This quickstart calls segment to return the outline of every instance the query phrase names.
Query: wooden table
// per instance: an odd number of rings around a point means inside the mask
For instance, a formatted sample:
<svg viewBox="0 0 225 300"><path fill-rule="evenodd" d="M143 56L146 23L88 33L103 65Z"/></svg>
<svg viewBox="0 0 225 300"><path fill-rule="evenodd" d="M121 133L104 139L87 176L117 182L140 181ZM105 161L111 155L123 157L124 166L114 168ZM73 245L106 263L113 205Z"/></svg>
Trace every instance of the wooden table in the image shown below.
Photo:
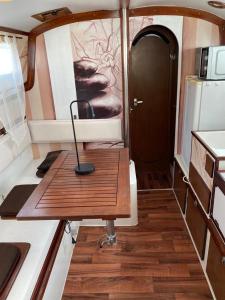
<svg viewBox="0 0 225 300"><path fill-rule="evenodd" d="M115 235L114 226L114 220L117 218L125 218L130 216L130 192L129 169L129 156L128 149L109 149L89 150L80 152L80 162L90 162L94 164L96 169L94 173L87 175L78 175L74 172L74 168L77 163L75 153L71 151L63 151L59 156L41 182L27 201L17 216L17 220L50 220L54 219L65 220L72 220L93 219L100 218L107 221L107 232L109 236Z"/></svg>

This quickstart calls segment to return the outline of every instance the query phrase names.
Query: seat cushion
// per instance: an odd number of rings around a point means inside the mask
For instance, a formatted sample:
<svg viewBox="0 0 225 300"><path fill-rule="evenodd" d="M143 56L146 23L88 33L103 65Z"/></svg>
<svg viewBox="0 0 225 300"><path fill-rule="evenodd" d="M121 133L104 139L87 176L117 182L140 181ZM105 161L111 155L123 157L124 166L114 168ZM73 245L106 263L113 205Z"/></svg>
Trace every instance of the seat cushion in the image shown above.
<svg viewBox="0 0 225 300"><path fill-rule="evenodd" d="M18 185L13 188L7 196L4 201L0 207L0 216L3 217L16 217L20 210L23 206L34 190L37 186L37 184L31 184L27 185Z"/></svg>
<svg viewBox="0 0 225 300"><path fill-rule="evenodd" d="M13 245L6 243L0 243L0 295L1 295L13 272L21 256L21 254L19 248L14 245Z"/></svg>
<svg viewBox="0 0 225 300"><path fill-rule="evenodd" d="M37 168L38 169L36 175L41 178L45 177L44 176L47 172L51 166L57 158L59 155L63 150L59 150L57 151L53 151L48 153L45 159Z"/></svg>

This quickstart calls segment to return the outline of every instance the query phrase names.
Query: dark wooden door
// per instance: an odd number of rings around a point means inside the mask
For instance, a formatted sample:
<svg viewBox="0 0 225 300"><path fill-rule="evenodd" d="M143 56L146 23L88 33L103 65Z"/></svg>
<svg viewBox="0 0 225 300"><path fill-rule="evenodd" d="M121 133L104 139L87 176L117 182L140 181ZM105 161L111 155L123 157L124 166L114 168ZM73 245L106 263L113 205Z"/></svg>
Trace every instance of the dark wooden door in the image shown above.
<svg viewBox="0 0 225 300"><path fill-rule="evenodd" d="M130 132L131 156L137 165L143 164L151 169L165 169L172 162L174 149L175 124L176 106L177 76L177 68L178 48L176 39L172 32L165 27L152 25L141 31L134 40L131 50L131 64L130 83L131 87L130 104Z"/></svg>

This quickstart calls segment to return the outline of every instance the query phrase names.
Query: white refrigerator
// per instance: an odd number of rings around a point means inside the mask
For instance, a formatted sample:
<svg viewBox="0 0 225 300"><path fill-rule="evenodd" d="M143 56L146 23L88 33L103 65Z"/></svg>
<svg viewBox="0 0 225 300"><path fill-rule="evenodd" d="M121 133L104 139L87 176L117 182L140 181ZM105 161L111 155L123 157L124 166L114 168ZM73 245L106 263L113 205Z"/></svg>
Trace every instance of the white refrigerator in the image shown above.
<svg viewBox="0 0 225 300"><path fill-rule="evenodd" d="M184 109L183 132L182 136L181 159L186 171L188 174L191 152L191 131L204 130L225 130L225 81L204 81L191 76L186 78L185 87L185 105Z"/></svg>

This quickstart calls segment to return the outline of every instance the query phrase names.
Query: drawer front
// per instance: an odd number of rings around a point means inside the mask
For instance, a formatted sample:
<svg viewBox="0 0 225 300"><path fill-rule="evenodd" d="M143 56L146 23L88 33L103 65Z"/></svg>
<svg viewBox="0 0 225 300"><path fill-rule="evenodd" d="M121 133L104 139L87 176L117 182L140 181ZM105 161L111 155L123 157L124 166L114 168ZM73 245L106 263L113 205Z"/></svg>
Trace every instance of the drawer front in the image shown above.
<svg viewBox="0 0 225 300"><path fill-rule="evenodd" d="M222 262L222 256L211 235L209 250L207 265L207 266L206 270L211 284L214 291L215 295L218 300L224 300L225 298L225 266Z"/></svg>
<svg viewBox="0 0 225 300"><path fill-rule="evenodd" d="M224 218L225 212L225 195L223 191L217 186L216 185L214 193L213 206L212 213L212 217L218 228L223 236L224 238L225 236L225 216Z"/></svg>
<svg viewBox="0 0 225 300"><path fill-rule="evenodd" d="M207 227L200 211L201 208L196 197L192 191L189 187L187 205L186 220L191 233L197 249L201 259L204 259L205 247L206 241Z"/></svg>
<svg viewBox="0 0 225 300"><path fill-rule="evenodd" d="M210 154L198 140L193 136L192 137L192 147L191 162L192 164L195 168L210 191L212 191L213 183L213 176L215 160Z"/></svg>
<svg viewBox="0 0 225 300"><path fill-rule="evenodd" d="M180 206L184 214L185 210L186 204L187 188L187 185L183 180L184 175L177 161L175 161L174 174L174 191L175 193Z"/></svg>
<svg viewBox="0 0 225 300"><path fill-rule="evenodd" d="M209 208L211 196L211 192L198 172L192 163L190 163L189 178L191 184L200 201L206 212L207 213L209 212Z"/></svg>

